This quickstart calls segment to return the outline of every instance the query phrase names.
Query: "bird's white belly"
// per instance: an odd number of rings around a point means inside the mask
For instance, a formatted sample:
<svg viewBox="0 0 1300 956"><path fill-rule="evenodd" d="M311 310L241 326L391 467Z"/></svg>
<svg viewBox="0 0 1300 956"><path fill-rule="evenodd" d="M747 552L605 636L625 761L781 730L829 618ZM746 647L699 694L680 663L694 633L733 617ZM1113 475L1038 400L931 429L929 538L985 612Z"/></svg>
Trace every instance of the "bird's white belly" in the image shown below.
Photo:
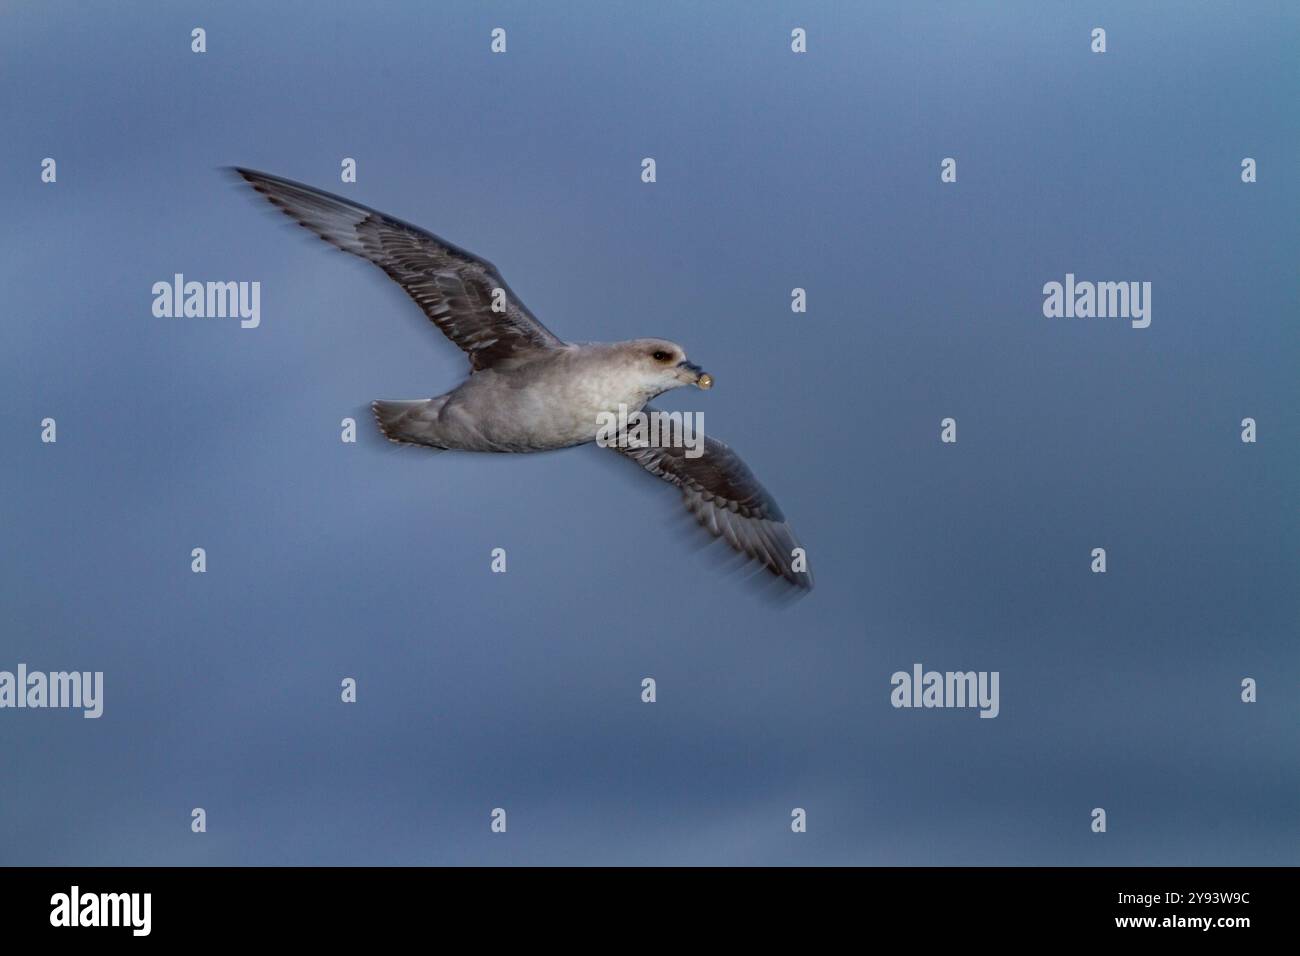
<svg viewBox="0 0 1300 956"><path fill-rule="evenodd" d="M597 374L561 378L522 379L505 388L500 380L490 382L484 373L477 373L461 387L449 412L462 414L473 423L486 445L498 450L541 450L566 447L594 440L601 426L603 412L618 415L620 404L630 413L640 408L648 398L640 389L631 389L616 376Z"/></svg>

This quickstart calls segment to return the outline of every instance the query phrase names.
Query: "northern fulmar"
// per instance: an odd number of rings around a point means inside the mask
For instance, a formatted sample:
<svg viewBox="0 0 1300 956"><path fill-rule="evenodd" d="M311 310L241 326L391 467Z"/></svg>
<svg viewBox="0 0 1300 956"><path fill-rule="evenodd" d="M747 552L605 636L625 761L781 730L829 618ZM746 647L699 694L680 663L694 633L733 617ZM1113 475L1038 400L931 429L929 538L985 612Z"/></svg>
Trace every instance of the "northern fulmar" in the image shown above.
<svg viewBox="0 0 1300 956"><path fill-rule="evenodd" d="M235 172L280 210L330 244L374 263L403 288L439 330L469 355L470 375L453 390L426 400L373 402L371 407L382 434L392 441L448 449L520 453L565 448L596 441L602 416L627 411L655 412L646 403L663 392L689 384L708 390L714 381L673 342L649 337L614 343L566 343L551 332L515 296L492 264L429 232L352 201L278 176L235 166ZM812 589L808 561L777 504L733 450L707 435L697 457L678 444L623 442L606 445L640 464L646 471L680 488L685 506L710 533L798 589Z"/></svg>

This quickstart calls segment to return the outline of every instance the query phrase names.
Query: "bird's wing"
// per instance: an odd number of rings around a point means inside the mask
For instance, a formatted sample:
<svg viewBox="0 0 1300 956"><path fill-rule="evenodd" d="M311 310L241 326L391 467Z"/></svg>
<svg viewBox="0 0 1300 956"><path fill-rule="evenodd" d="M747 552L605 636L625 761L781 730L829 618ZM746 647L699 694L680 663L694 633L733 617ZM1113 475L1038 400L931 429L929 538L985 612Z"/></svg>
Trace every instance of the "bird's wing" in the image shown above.
<svg viewBox="0 0 1300 956"><path fill-rule="evenodd" d="M724 538L730 546L796 587L811 590L814 582L804 552L804 565L808 570L794 571L794 551L801 548L776 501L761 485L740 457L724 443L706 436L702 455L688 459L685 448L652 446L643 448L609 446L635 461L652 474L681 489L684 504L702 526L715 536ZM642 409L648 416L654 410L647 406Z"/></svg>
<svg viewBox="0 0 1300 956"><path fill-rule="evenodd" d="M276 176L238 167L234 171L279 209L324 240L345 251L369 260L399 284L443 333L468 354L472 370L483 369L530 352L562 348L566 344L541 324L509 289L493 265L424 230L343 198ZM494 295L504 296L504 311L492 311Z"/></svg>

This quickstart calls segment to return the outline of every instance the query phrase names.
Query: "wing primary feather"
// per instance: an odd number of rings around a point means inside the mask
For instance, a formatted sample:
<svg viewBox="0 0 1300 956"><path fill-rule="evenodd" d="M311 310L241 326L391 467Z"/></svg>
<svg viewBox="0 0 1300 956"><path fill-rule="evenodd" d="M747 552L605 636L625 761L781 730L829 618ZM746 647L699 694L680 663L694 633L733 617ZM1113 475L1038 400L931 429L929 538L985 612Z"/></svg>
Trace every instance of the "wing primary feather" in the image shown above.
<svg viewBox="0 0 1300 956"><path fill-rule="evenodd" d="M688 459L683 448L664 446L637 448L611 447L640 464L646 471L679 488L686 509L707 532L723 540L736 551L797 588L811 591L813 584L811 571L794 571L792 551L800 546L776 501L757 480L739 456L722 442L706 437L703 455ZM647 405L643 411L649 414L655 411Z"/></svg>
<svg viewBox="0 0 1300 956"><path fill-rule="evenodd" d="M374 263L399 285L450 340L468 354L472 372L505 363L521 363L543 351L563 348L567 345L542 324L511 291L493 264L423 229L347 199L284 178L236 166L232 170L274 206L308 230L338 248ZM492 309L498 295L504 296L504 311Z"/></svg>

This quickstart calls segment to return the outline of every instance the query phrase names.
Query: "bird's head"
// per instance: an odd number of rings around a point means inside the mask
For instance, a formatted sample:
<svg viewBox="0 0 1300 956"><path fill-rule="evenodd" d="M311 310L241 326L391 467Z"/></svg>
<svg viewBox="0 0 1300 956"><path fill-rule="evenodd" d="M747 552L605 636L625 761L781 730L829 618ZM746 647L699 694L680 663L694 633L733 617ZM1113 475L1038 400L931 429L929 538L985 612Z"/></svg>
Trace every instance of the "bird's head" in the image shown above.
<svg viewBox="0 0 1300 956"><path fill-rule="evenodd" d="M618 347L627 363L641 379L645 389L653 395L686 385L693 385L706 390L712 387L714 379L697 365L687 360L685 350L675 343L663 339L645 338L621 343Z"/></svg>

